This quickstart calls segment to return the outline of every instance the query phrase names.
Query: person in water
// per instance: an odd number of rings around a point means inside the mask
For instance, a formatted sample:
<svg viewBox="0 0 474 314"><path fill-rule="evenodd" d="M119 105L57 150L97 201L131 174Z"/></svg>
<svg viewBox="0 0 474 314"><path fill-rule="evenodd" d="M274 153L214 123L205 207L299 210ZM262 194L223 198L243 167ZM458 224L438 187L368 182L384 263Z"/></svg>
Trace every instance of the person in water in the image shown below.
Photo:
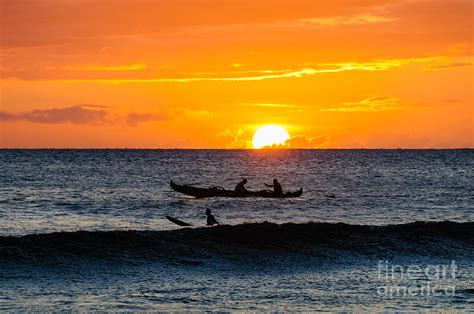
<svg viewBox="0 0 474 314"><path fill-rule="evenodd" d="M235 188L235 192L242 193L246 193L247 191L245 187L246 182L247 184L247 180L245 177L242 181L237 184Z"/></svg>
<svg viewBox="0 0 474 314"><path fill-rule="evenodd" d="M215 218L211 213L211 211L208 207L205 212L205 213L207 217L207 225L210 226L217 225L219 224Z"/></svg>
<svg viewBox="0 0 474 314"><path fill-rule="evenodd" d="M276 178L275 180L274 178L273 182L274 183L270 185L268 184L264 184L268 187L273 187L274 189L274 194L279 196L283 195L283 192L282 187Z"/></svg>

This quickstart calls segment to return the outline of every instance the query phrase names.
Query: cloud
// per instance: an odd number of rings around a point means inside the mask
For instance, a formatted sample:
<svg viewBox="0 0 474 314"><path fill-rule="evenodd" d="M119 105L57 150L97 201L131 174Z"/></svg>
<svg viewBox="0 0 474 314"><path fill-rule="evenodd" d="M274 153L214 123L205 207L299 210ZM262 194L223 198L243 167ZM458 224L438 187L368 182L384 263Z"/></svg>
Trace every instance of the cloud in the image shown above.
<svg viewBox="0 0 474 314"><path fill-rule="evenodd" d="M213 141L219 147L225 147L231 149L246 149L247 145L245 141L243 140L244 132L241 128L239 128L233 131L229 130L231 129L226 129L223 131L217 134Z"/></svg>
<svg viewBox="0 0 474 314"><path fill-rule="evenodd" d="M18 121L22 120L37 123L53 124L60 123L85 124L102 124L107 122L108 108L107 106L96 105L92 105L77 105L63 108L43 109L35 109L29 112L17 114L2 112L0 114L0 121Z"/></svg>
<svg viewBox="0 0 474 314"><path fill-rule="evenodd" d="M258 1L239 0L235 1L202 1L198 0L182 1L165 0L161 1L137 0L135 1L61 1L61 6L55 1L2 1L2 23L5 39L0 42L3 46L13 46L52 45L60 43L69 43L79 40L90 41L96 38L103 41L111 37L118 37L120 41L127 36L146 34L162 34L169 36L179 31L206 27L221 30L225 27L237 25L270 25L284 21L293 21L304 17L337 16L342 15L339 19L361 21L370 20L372 15L353 15L357 12L374 12L388 1L336 1L324 0L315 5L313 1L304 0L292 1L272 1L268 0ZM144 43L135 41L136 46Z"/></svg>
<svg viewBox="0 0 474 314"><path fill-rule="evenodd" d="M409 108L405 105L398 98L392 97L372 97L358 102L354 102L344 103L337 107L331 108L322 109L319 111L328 112L374 112L389 111L398 110L404 108Z"/></svg>
<svg viewBox="0 0 474 314"><path fill-rule="evenodd" d="M367 15L345 16L340 16L324 18L308 18L300 19L299 23L304 26L308 26L328 27L342 25L358 25L374 23L378 23L391 22L396 20L395 18L391 17L377 15L365 14Z"/></svg>
<svg viewBox="0 0 474 314"><path fill-rule="evenodd" d="M163 121L168 120L171 118L168 113L163 112L155 113L140 113L132 112L127 115L126 119L126 123L130 126L136 126L140 123L144 122L157 121Z"/></svg>
<svg viewBox="0 0 474 314"><path fill-rule="evenodd" d="M314 75L320 71L308 68L303 68L295 71L291 70L286 71L282 73L280 71L276 72L270 71L270 70L265 72L269 74L250 76L223 77L194 77L172 78L162 78L138 80L130 80L130 81L137 82L150 82L154 83L167 82L179 82L183 83L205 81L259 81L268 79L289 78L300 78L304 76ZM118 80L121 82L125 82L129 81L129 80ZM333 72L332 70L329 72Z"/></svg>
<svg viewBox="0 0 474 314"><path fill-rule="evenodd" d="M335 73L339 72L360 70L361 71L383 71L399 65L387 64L364 64L348 63L346 64L338 64L317 68L304 68L296 70L274 71L268 70L262 75L237 76L205 77L192 77L170 78L130 79L116 79L80 80L77 81L89 81L109 83L168 83L172 82L181 83L199 82L206 81L227 81L231 82L236 81L259 81L271 79L296 78L300 78L308 76L313 76L320 73ZM217 75L220 73L214 73Z"/></svg>
<svg viewBox="0 0 474 314"><path fill-rule="evenodd" d="M324 136L313 137L309 138L303 135L297 135L299 136L294 136L287 140L284 144L284 146L286 146L290 148L318 148L328 143L330 137Z"/></svg>
<svg viewBox="0 0 474 314"><path fill-rule="evenodd" d="M131 71L144 70L148 67L144 64L131 64L127 65L116 65L112 66L94 65L72 66L66 66L62 67L63 70L70 71L80 71L93 72L116 71Z"/></svg>
<svg viewBox="0 0 474 314"><path fill-rule="evenodd" d="M430 62L444 58L441 56L432 56L434 57L397 59L383 59L366 62L319 63L313 63L309 62L304 64L306 67L298 69L259 70L216 72L193 72L179 73L182 75L187 75L187 77L138 78L122 79L78 79L77 81L112 83L168 83L172 82L185 83L207 81L259 81L271 79L300 78L326 73L337 73L351 71L384 71L410 64Z"/></svg>
<svg viewBox="0 0 474 314"><path fill-rule="evenodd" d="M266 149L279 149L283 148L298 149L309 149L320 148L325 145L329 142L330 138L327 136L308 137L304 135L296 135L287 140L282 144L274 144L270 146L265 146L261 148Z"/></svg>
<svg viewBox="0 0 474 314"><path fill-rule="evenodd" d="M0 111L0 121L13 121L18 120L17 116L13 114L4 111Z"/></svg>
<svg viewBox="0 0 474 314"><path fill-rule="evenodd" d="M415 64L424 64L437 61L445 60L447 56L432 56L430 57L395 59L377 59L365 62L349 62L325 63L305 62L301 68L285 69L263 69L247 70L243 71L235 67L235 71L205 72L178 72L175 77L147 77L152 72L134 72L141 76L117 78L106 78L94 77L94 71L107 73L109 71L129 71L142 69L140 64L119 66L104 67L98 66L69 66L61 69L68 71L58 72L59 76L55 79L84 82L113 83L184 83L212 81L227 81L231 82L248 81L259 81L273 79L301 78L320 74L348 72L353 71L386 71L408 65ZM20 72L16 72L10 69L0 69L1 74L5 77L12 78L18 78L22 76ZM462 65L459 62L457 66Z"/></svg>
<svg viewBox="0 0 474 314"><path fill-rule="evenodd" d="M427 71L434 70L445 70L459 68L469 67L473 66L473 63L465 62L454 62L456 63L447 64L431 65L427 67L426 67L423 69Z"/></svg>
<svg viewBox="0 0 474 314"><path fill-rule="evenodd" d="M359 70L366 71L383 71L399 67L406 65L420 63L425 63L440 60L447 57L443 56L434 55L436 56L414 58L392 59L376 59L371 61L365 62L352 62L330 63L316 63L308 62L304 64L307 66L315 66L321 70L333 70L334 72L351 71Z"/></svg>
<svg viewBox="0 0 474 314"><path fill-rule="evenodd" d="M121 114L112 111L112 108L108 106L87 104L88 105L78 105L61 108L43 109L35 109L31 111L22 113L11 113L0 110L0 121L10 122L19 121L26 121L35 123L52 124L68 123L86 125L98 125L120 123L125 124L129 126L134 127L143 122L160 121L166 121L181 116L185 116L186 113L178 110L170 111L148 112L132 112ZM204 113L200 112L188 111L194 114L195 113L200 116Z"/></svg>

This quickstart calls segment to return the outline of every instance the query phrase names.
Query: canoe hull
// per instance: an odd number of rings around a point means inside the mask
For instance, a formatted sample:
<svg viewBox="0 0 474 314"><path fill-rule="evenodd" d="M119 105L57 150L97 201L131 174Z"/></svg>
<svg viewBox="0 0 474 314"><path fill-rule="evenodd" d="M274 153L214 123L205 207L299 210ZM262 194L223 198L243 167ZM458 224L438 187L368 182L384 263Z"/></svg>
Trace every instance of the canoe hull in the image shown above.
<svg viewBox="0 0 474 314"><path fill-rule="evenodd" d="M266 190L256 191L249 191L245 193L239 193L232 190L227 190L220 188L216 187L212 188L204 188L194 187L187 185L181 185L174 183L172 180L170 183L171 188L176 191L184 194L198 198L217 197L253 197L276 198L285 198L298 197L302 195L302 187L300 190L293 192L288 192L282 195L276 195L272 192Z"/></svg>

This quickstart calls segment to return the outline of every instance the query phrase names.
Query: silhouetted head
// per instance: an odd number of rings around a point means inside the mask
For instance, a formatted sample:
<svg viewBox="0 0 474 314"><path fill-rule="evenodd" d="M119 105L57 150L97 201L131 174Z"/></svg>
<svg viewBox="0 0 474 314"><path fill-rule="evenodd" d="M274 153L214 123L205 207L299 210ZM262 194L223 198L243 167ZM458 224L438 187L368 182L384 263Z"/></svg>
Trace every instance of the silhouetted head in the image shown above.
<svg viewBox="0 0 474 314"><path fill-rule="evenodd" d="M245 184L247 183L247 179L245 178L241 181Z"/></svg>
<svg viewBox="0 0 474 314"><path fill-rule="evenodd" d="M206 215L207 215L211 214L211 210L208 208L207 207L205 211Z"/></svg>
<svg viewBox="0 0 474 314"><path fill-rule="evenodd" d="M277 179L273 179L273 182L274 184L279 182L278 181Z"/></svg>

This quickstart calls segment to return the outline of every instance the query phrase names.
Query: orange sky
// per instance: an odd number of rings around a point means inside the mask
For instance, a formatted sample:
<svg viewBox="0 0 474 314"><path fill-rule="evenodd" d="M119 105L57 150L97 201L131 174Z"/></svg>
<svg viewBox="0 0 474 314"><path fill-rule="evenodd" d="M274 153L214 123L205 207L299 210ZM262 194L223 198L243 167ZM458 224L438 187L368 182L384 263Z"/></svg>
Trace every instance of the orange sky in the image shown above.
<svg viewBox="0 0 474 314"><path fill-rule="evenodd" d="M474 87L473 27L474 9L472 1L399 0L395 1L358 0L352 1L244 0L154 0L0 0L1 47L0 74L0 147L36 147L221 148L251 147L251 136L260 125L273 124L284 126L292 137L287 144L292 147L317 148L438 148L474 147L473 91Z"/></svg>

